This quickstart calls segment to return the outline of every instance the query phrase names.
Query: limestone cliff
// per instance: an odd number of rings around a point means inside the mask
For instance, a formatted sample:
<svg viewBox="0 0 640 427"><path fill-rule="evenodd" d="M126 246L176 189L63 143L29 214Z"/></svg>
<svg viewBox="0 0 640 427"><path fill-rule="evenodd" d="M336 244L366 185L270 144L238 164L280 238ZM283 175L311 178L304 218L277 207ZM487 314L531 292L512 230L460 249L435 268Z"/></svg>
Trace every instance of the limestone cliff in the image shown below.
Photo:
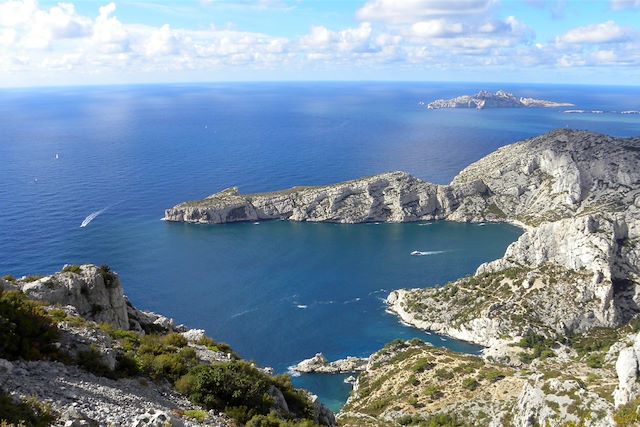
<svg viewBox="0 0 640 427"><path fill-rule="evenodd" d="M401 222L438 219L462 221L509 221L534 226L550 221L598 212L625 212L631 205L640 204L639 172L635 166L640 159L640 139L615 138L583 131L557 130L538 137L504 147L464 169L449 185L429 184L402 172L388 173L332 185L316 187L296 187L284 191L243 195L235 188L220 192L199 201L185 202L165 211L165 220L201 223L219 223L268 219L287 219L297 221L319 221L353 223L376 221Z"/></svg>

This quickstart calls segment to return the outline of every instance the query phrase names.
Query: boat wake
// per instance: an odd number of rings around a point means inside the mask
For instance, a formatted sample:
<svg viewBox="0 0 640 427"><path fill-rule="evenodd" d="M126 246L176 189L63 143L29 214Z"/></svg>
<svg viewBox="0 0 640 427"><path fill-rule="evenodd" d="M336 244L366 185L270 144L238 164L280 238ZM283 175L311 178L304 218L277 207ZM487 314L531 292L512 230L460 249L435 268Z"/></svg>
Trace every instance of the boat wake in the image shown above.
<svg viewBox="0 0 640 427"><path fill-rule="evenodd" d="M421 251L415 250L411 252L410 255L415 256L425 256L441 254L446 252L448 251Z"/></svg>
<svg viewBox="0 0 640 427"><path fill-rule="evenodd" d="M86 217L82 222L80 226L81 228L85 227L90 224L93 220L101 214L107 210L112 206L108 206L100 210L93 212Z"/></svg>

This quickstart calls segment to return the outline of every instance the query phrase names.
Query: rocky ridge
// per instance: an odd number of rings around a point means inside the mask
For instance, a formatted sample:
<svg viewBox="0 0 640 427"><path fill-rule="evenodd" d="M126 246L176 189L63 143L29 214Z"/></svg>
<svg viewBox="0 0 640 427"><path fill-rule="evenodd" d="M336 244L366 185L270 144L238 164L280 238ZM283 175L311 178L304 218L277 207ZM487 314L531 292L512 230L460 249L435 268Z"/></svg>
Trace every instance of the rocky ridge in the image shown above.
<svg viewBox="0 0 640 427"><path fill-rule="evenodd" d="M463 426L482 426L581 425L588 413L591 426L611 426L614 422L610 403L602 394L610 393L616 382L616 373L588 367L580 360L573 360L570 350L557 358L538 362L534 369L522 370L469 355L464 355L433 347L417 340L392 342L372 355L365 371L359 376L353 392L338 418L342 426L448 425Z"/></svg>
<svg viewBox="0 0 640 427"><path fill-rule="evenodd" d="M32 301L36 301L49 318L55 322L55 342L48 355L43 353L37 358L7 360L2 357L6 347L0 344L0 398L4 393L17 402L26 399L34 399L49 408L57 420L53 425L78 426L180 426L187 425L236 426L238 422L218 411L204 409L177 391L162 373L149 375L131 366L133 353L138 350L139 363L153 369L184 371L183 364L206 367L232 363L239 360L227 346L216 343L205 335L203 330L186 328L161 315L138 310L130 304L124 295L118 276L108 268L91 265L69 266L50 276L32 276L15 279L9 275L0 280L0 298L3 293L27 296ZM298 413L288 408L304 399L312 410L315 423L330 426L335 425L334 415L319 402L316 397L301 391L293 403L291 389L281 389L276 380L268 391L273 403L272 411L285 419L298 418ZM4 329L7 319L10 323L14 298L10 295L0 306L0 324ZM257 378L269 378L273 374L271 368L258 368ZM253 365L242 369L256 370ZM139 349L146 346L146 354Z"/></svg>
<svg viewBox="0 0 640 427"><path fill-rule="evenodd" d="M481 91L474 95L468 95L460 96L450 99L439 99L427 104L427 109L456 108L474 108L478 109L493 108L531 108L535 107L544 108L569 107L575 105L570 103L550 101L524 97L516 98L513 94L500 90L494 93L485 91Z"/></svg>

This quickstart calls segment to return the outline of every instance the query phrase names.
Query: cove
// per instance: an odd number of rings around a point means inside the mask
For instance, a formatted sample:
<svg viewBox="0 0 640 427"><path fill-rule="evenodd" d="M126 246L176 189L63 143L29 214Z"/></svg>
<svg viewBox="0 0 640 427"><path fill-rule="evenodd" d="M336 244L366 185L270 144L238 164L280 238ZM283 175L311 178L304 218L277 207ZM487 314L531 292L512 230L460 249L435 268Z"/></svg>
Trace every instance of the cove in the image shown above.
<svg viewBox="0 0 640 427"><path fill-rule="evenodd" d="M348 356L367 356L394 339L417 338L458 352L477 353L480 347L403 326L394 316L385 312L384 300L390 290L405 287L422 287L445 283L472 273L480 263L502 257L507 245L520 235L521 229L505 224L468 224L442 221L438 222L398 224L361 224L351 225L278 221L216 225L195 225L166 223L164 229L166 241L157 248L161 257L168 259L178 277L166 277L164 291L171 295L156 309L188 324L206 328L210 335L231 344L241 355L280 371L321 351L331 360ZM350 386L343 383L344 376L304 375L294 378L294 383L315 393L333 410L338 410L350 393ZM412 256L411 251L421 251L430 255Z"/></svg>

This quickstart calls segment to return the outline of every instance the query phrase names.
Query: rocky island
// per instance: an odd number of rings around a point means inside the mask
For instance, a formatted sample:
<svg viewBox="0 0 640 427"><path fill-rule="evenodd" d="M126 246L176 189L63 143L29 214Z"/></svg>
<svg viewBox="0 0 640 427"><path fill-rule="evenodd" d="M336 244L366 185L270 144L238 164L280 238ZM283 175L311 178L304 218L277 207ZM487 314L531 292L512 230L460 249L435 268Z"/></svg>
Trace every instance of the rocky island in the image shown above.
<svg viewBox="0 0 640 427"><path fill-rule="evenodd" d="M522 97L518 98L512 94L505 91L500 90L494 93L485 91L481 91L474 95L466 95L460 96L450 99L438 99L427 104L427 109L458 108L474 108L478 109L493 108L545 108L568 107L573 106L574 104L562 102L558 102Z"/></svg>
<svg viewBox="0 0 640 427"><path fill-rule="evenodd" d="M501 259L481 265L473 276L433 288L392 291L386 300L389 308L408 324L486 346L481 356L460 355L415 341L393 343L371 356L338 420L341 425L359 426L438 425L497 425L532 426L541 425L628 426L640 424L640 328L639 313L640 235L640 138L617 138L589 132L562 129L504 147L464 169L449 185L429 184L399 171L328 186L296 188L280 192L242 195L235 189L227 190L200 201L180 204L166 211L166 220L200 223L218 223L264 219L357 223L375 221L401 222L437 219L476 222L494 221L518 224L526 230Z"/></svg>

